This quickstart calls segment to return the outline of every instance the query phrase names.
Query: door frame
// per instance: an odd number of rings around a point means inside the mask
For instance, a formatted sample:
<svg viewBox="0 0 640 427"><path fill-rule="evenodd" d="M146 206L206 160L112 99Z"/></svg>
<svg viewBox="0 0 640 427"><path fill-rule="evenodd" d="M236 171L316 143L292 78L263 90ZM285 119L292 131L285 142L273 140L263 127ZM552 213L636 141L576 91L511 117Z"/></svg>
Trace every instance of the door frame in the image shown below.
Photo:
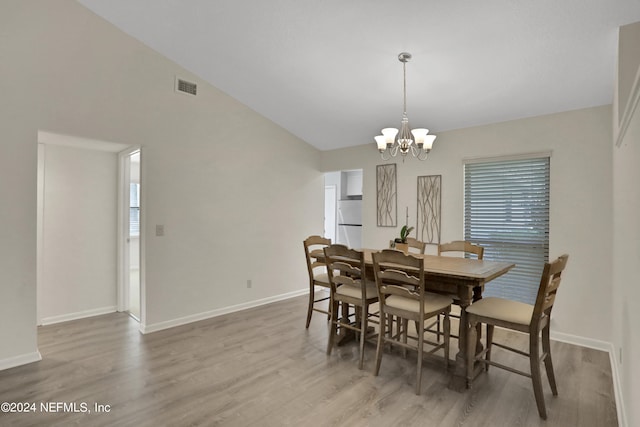
<svg viewBox="0 0 640 427"><path fill-rule="evenodd" d="M118 153L118 185L117 246L118 250L117 261L117 310L121 312L129 309L129 246L127 240L129 236L129 184L130 178L129 157L136 152L140 153L140 224L139 234L140 304L140 330L142 331L146 322L145 261L145 230L144 187L143 148L139 146L132 146Z"/></svg>
<svg viewBox="0 0 640 427"><path fill-rule="evenodd" d="M331 235L327 236L327 231L325 226L323 238L324 237L331 237L334 243L337 239L337 202L338 198L337 185L333 184L325 185L324 202L325 208L324 212L325 214L325 218L324 227L327 223L326 218L327 208L327 191L333 192L333 200L331 201L333 205L332 220L333 218L333 229Z"/></svg>

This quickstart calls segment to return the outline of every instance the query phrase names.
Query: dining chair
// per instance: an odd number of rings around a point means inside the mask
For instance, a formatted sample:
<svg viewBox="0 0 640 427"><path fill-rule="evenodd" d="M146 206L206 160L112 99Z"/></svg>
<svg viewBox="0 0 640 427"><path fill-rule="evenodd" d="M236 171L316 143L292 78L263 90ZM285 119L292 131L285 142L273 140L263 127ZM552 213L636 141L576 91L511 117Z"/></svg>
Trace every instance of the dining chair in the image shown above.
<svg viewBox="0 0 640 427"><path fill-rule="evenodd" d="M358 368L362 369L364 362L364 345L367 338L370 316L377 316L377 313L372 313L369 307L378 301L378 294L374 282L366 279L364 252L349 248L340 244L334 244L324 248L325 260L327 265L329 281L331 289L331 325L326 355L330 355L334 346L337 342L338 337L344 337L350 331L359 334L360 356ZM350 306L354 307L355 321L350 321ZM338 313L339 304L343 306L339 318Z"/></svg>
<svg viewBox="0 0 640 427"><path fill-rule="evenodd" d="M424 254L426 249L426 243L411 237L407 237L406 240L407 243L409 248L409 252L415 252L420 254ZM414 249L414 251L411 250Z"/></svg>
<svg viewBox="0 0 640 427"><path fill-rule="evenodd" d="M558 396L557 387L552 363L550 343L550 325L551 313L560 283L562 273L566 266L569 256L565 254L553 261L545 264L534 305L495 297L486 297L468 307L466 311L470 329L470 336L467 342L469 355L475 354L476 331L475 324L482 323L487 324L486 347L474 357L469 357L467 361L467 378L469 382L473 379L475 361L482 363L487 371L490 365L531 378L539 414L542 419L547 419L546 408L542 388L540 364L544 362L547 376L553 395ZM518 331L529 335L529 348L527 352L493 341L493 334L495 326ZM494 346L528 357L530 366L529 373L490 360ZM540 354L540 340L542 344L542 354Z"/></svg>
<svg viewBox="0 0 640 427"><path fill-rule="evenodd" d="M329 301L327 310L317 307L316 304L325 301L330 300L330 287L329 278L326 269L326 264L317 260L313 253L318 253L322 254L325 247L331 244L331 239L325 238L314 234L303 241L309 278L309 295L307 316L306 323L306 328L309 328L310 322L314 311L320 312L326 314L330 320L330 313L331 305ZM329 291L329 296L316 298L315 291L317 287L321 287Z"/></svg>
<svg viewBox="0 0 640 427"><path fill-rule="evenodd" d="M424 254L426 249L426 242L423 242L411 237L407 237L405 247L407 253L412 253L410 252ZM398 248L400 244L395 242L395 241L390 239L389 248L395 248L399 250Z"/></svg>
<svg viewBox="0 0 640 427"><path fill-rule="evenodd" d="M483 259L484 248L480 246L467 241L452 241L452 242L440 244L438 246L438 255L442 255L442 253L449 252L458 252L466 254L475 254L478 259Z"/></svg>
<svg viewBox="0 0 640 427"><path fill-rule="evenodd" d="M482 246L466 241L453 241L448 243L438 244L438 256L440 256L444 253L450 253L454 252L465 255L474 255L479 260L483 260L484 249ZM431 332L435 332L439 338L441 334L441 320L439 315L437 320L425 328ZM457 295L453 294L446 294L453 299L453 305L461 305ZM450 317L459 319L460 317L457 313L450 313ZM456 335L450 335L454 338L460 338ZM436 326L436 331L432 330L434 326Z"/></svg>
<svg viewBox="0 0 640 427"><path fill-rule="evenodd" d="M424 258L420 258L394 250L384 250L372 254L375 277L378 293L380 316L380 328L378 336L376 355L375 376L379 374L384 344L392 343L406 349L417 350L416 395L421 393L422 364L425 343L433 346L426 354L431 354L443 348L445 363L447 369L449 364L449 345L450 325L449 316L452 300L442 295L425 292ZM425 339L425 329L417 328L416 344L412 345L408 341L409 335L407 329L410 320L420 324L439 314L444 315L444 339L441 344ZM396 321L397 327L393 332L394 317L401 322Z"/></svg>

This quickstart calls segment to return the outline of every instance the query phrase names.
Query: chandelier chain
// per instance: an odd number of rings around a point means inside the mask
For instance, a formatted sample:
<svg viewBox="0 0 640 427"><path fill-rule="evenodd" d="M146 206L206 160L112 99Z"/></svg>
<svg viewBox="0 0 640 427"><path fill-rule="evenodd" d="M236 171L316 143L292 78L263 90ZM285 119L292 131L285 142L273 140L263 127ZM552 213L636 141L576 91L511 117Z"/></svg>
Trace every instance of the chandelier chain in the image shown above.
<svg viewBox="0 0 640 427"><path fill-rule="evenodd" d="M406 116L407 107L406 94L406 62L403 62L403 97L404 101L403 106L403 112Z"/></svg>

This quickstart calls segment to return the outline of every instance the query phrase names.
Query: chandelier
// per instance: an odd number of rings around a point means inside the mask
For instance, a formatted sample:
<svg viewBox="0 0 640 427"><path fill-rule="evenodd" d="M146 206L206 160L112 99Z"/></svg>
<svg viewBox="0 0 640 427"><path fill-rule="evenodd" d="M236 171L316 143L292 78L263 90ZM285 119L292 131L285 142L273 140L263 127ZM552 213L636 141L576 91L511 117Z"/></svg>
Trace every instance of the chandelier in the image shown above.
<svg viewBox="0 0 640 427"><path fill-rule="evenodd" d="M403 94L404 98L403 113L400 130L393 128L386 128L381 131L382 135L376 136L375 139L379 151L383 160L388 160L392 157L396 157L399 152L403 157L403 163L406 155L410 152L412 155L420 160L426 160L436 138L436 135L428 135L429 130L422 128L410 130L406 109L406 64L413 56L409 53L403 52L398 55L399 61L403 63Z"/></svg>

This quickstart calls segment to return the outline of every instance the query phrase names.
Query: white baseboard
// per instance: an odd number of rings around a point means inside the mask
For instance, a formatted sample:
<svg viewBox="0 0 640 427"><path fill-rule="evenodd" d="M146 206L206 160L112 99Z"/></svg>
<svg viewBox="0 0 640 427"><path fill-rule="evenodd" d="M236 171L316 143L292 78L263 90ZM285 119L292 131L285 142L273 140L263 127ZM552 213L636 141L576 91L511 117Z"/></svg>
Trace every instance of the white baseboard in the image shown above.
<svg viewBox="0 0 640 427"><path fill-rule="evenodd" d="M116 306L110 306L78 312L55 316L48 317L41 319L40 325L44 326L68 321L101 315L111 313L116 311Z"/></svg>
<svg viewBox="0 0 640 427"><path fill-rule="evenodd" d="M141 325L140 330L143 334L153 333L158 331L199 321L239 311L264 305L271 303L288 299L310 293L308 289L304 289L261 299L213 310L170 320L147 325Z"/></svg>
<svg viewBox="0 0 640 427"><path fill-rule="evenodd" d="M609 356L612 373L613 384L618 420L619 427L627 427L626 414L620 379L620 372L615 350L613 343L562 333L556 333L552 331L550 338L553 340L590 348L607 352Z"/></svg>
<svg viewBox="0 0 640 427"><path fill-rule="evenodd" d="M571 344L603 351L610 352L612 348L612 344L609 342L592 339L574 335L563 333L559 333L551 331L550 339Z"/></svg>
<svg viewBox="0 0 640 427"><path fill-rule="evenodd" d="M33 363L42 360L42 357L38 350L34 352L25 354L4 359L0 360L0 371L3 370L8 369L22 365Z"/></svg>

